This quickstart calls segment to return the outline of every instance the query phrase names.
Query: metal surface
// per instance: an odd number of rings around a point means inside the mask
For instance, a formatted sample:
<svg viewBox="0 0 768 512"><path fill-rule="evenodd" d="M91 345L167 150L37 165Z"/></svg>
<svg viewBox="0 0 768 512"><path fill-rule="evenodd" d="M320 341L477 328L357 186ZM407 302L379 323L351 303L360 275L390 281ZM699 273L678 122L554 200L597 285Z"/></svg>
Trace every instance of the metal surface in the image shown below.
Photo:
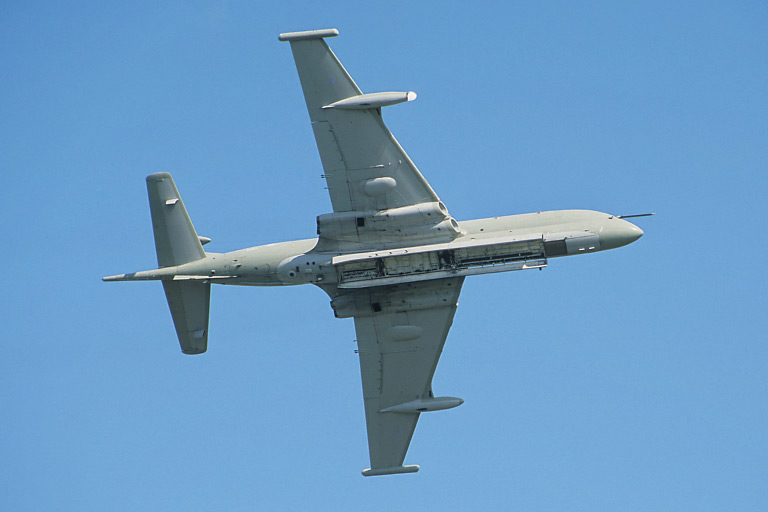
<svg viewBox="0 0 768 512"><path fill-rule="evenodd" d="M105 277L105 281L161 280L163 284L183 353L203 353L207 348L210 284L265 286L315 284L329 295L335 317L355 319L371 468L362 471L367 476L415 472L420 468L403 464L420 412L452 408L464 402L456 397L434 397L432 379L453 320L464 276L545 267L550 259L611 249L630 244L644 234L641 229L620 217L589 210L561 210L457 222L383 123L379 107L411 99L411 93L363 94L322 38L338 35L335 29L280 34L280 40L290 42L328 186L333 212L317 216L318 238L271 244L225 253L204 252L202 244L211 240L197 235L170 173L150 174L147 183L159 268Z"/></svg>

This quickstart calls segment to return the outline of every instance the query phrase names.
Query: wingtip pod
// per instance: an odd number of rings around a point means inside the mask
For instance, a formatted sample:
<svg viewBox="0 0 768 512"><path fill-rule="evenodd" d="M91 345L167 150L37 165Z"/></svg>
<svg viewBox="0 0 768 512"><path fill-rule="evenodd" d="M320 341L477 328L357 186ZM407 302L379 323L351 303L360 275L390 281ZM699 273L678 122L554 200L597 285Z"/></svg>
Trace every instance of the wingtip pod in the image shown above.
<svg viewBox="0 0 768 512"><path fill-rule="evenodd" d="M396 466L383 468L369 469L362 470L362 475L367 477L370 476L376 476L396 474L410 473L414 473L419 471L420 467L417 465L408 465L406 466Z"/></svg>
<svg viewBox="0 0 768 512"><path fill-rule="evenodd" d="M203 330L199 330L192 333L194 338L198 340L202 339L204 337L206 338L206 342L204 344L197 346L186 346L182 345L182 353L186 355L199 355L204 353L207 351L207 332Z"/></svg>
<svg viewBox="0 0 768 512"><path fill-rule="evenodd" d="M320 39L328 37L334 37L339 35L339 31L334 28L332 29L327 29L307 31L284 33L279 34L278 39L280 41L294 41L316 39Z"/></svg>

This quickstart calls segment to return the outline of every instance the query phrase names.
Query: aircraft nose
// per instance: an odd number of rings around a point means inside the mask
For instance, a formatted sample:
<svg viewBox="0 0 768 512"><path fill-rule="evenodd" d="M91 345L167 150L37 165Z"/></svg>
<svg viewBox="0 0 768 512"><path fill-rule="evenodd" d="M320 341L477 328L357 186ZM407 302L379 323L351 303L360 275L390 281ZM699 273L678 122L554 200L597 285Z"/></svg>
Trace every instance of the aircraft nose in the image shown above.
<svg viewBox="0 0 768 512"><path fill-rule="evenodd" d="M602 250L618 248L629 244L637 240L643 235L643 231L635 225L627 221L616 218L612 218L600 233L600 246Z"/></svg>

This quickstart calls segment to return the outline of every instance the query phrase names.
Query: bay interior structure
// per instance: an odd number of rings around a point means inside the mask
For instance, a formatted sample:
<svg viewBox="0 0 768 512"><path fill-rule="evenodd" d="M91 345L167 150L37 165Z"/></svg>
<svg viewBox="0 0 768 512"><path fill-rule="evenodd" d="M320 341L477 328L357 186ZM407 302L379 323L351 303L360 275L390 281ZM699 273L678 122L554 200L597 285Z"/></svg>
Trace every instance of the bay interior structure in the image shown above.
<svg viewBox="0 0 768 512"><path fill-rule="evenodd" d="M197 235L171 174L160 172L146 178L159 269L104 277L104 281L161 280L183 353L200 354L207 350L211 284L273 286L312 284L327 292L336 318L354 318L361 372L370 460L365 476L416 472L419 465L403 465L420 413L454 408L464 402L459 398L434 394L432 379L454 316L465 276L545 268L550 259L614 249L636 241L644 232L620 216L588 210L550 211L464 221L456 221L382 121L382 108L416 99L412 91L363 94L324 40L339 34L335 29L280 34L279 39L290 43L327 182L333 212L317 216L317 238L271 244L224 253L206 252L203 247L211 239Z"/></svg>

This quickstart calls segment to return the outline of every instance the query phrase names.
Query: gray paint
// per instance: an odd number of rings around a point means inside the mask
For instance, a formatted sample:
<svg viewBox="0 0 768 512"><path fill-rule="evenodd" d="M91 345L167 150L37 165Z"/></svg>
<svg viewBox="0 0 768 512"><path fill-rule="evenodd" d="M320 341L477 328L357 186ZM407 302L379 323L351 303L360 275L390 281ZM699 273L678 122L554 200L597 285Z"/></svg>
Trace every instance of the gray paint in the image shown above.
<svg viewBox="0 0 768 512"><path fill-rule="evenodd" d="M636 240L643 234L640 228L616 216L589 210L561 210L456 222L384 124L379 109L369 107L398 101L404 97L389 93L364 96L322 38L336 36L339 31L327 30L280 34L280 40L290 42L331 197L333 213L318 216L318 238L271 244L221 254L204 251L171 176L166 173L151 174L147 179L159 269L105 277L105 281L162 280L182 350L188 354L205 352L207 345L210 284L261 286L313 284L327 292L336 318L355 318L371 468L362 471L365 476L418 472L418 465L402 465L420 413L456 407L464 401L454 397L434 397L432 379L457 307L458 296L466 275L545 267L548 259L618 248Z"/></svg>

